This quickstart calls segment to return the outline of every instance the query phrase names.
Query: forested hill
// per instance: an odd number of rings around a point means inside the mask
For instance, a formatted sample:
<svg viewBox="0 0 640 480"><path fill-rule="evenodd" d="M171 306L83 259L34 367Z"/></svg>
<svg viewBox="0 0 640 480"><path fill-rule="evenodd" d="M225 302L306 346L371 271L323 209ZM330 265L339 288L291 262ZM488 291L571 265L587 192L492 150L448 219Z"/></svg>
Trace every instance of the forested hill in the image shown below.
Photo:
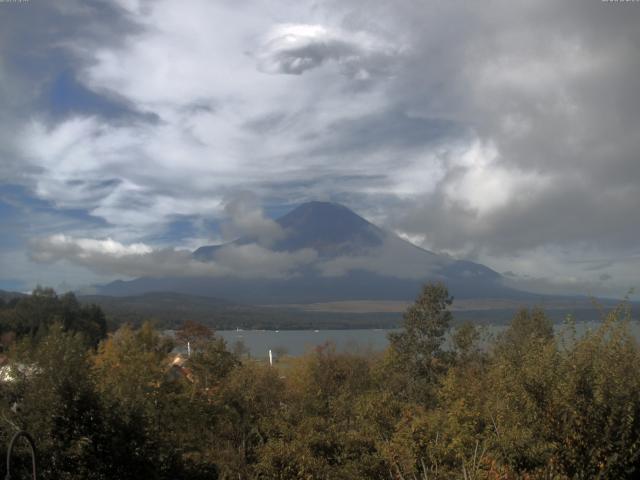
<svg viewBox="0 0 640 480"><path fill-rule="evenodd" d="M145 294L129 296L110 296L90 295L77 297L82 303L99 305L108 317L110 325L114 326L127 322L133 325L140 325L146 320L153 320L158 327L169 329L178 328L185 320L195 320L217 330L246 329L337 329L360 328L396 328L400 323L400 313L378 312L364 314L356 313L344 313L310 312L294 308L246 305L208 297L180 294L173 292L151 292Z"/></svg>

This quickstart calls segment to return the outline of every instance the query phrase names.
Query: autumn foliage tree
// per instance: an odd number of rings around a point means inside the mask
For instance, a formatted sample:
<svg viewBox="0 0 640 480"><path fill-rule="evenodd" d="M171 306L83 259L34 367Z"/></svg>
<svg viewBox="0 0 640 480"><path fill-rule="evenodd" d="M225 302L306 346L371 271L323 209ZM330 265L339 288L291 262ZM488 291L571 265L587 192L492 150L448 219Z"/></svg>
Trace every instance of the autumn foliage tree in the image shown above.
<svg viewBox="0 0 640 480"><path fill-rule="evenodd" d="M198 349L203 347L214 338L214 332L207 326L191 320L187 320L183 324L175 333L176 339L178 343L186 348L188 344L190 348Z"/></svg>

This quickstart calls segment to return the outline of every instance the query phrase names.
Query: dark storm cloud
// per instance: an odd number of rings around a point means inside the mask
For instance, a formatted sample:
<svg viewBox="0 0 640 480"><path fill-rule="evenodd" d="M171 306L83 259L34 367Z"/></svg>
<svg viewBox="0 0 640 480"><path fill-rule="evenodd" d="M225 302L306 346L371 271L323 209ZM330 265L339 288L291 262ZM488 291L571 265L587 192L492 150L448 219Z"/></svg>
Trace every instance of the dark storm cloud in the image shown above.
<svg viewBox="0 0 640 480"><path fill-rule="evenodd" d="M3 92L3 107L14 106L13 113L32 114L36 108L45 106L50 100L47 95L57 82L67 83L67 88L75 88L78 94L88 95L93 94L73 78L73 71L85 60L78 52L68 48L72 42L90 48L100 45L114 45L119 43L126 34L135 31L136 27L113 2L65 0L61 2L29 2L29 4L3 5L0 17L0 55L2 62L3 72L6 76L2 85L8 89ZM104 99L95 98L91 100L106 102Z"/></svg>
<svg viewBox="0 0 640 480"><path fill-rule="evenodd" d="M472 208L459 203L447 205L448 197L441 189L423 199L407 213L397 225L401 229L416 233L426 233L429 241L442 248L463 250L471 241L476 248L482 247L494 254L505 252L522 253L528 249L549 243L558 244L576 244L587 241L605 248L631 248L638 245L637 238L640 215L636 203L640 191L620 194L594 185L574 185L571 178L559 181L560 185L552 184L533 199L524 191L515 193L508 204L489 213L482 215Z"/></svg>
<svg viewBox="0 0 640 480"><path fill-rule="evenodd" d="M419 2L367 2L366 14L360 1L336 3L352 25L376 24L402 31L411 47L402 60L402 66L386 91L391 103L418 118L448 122L471 132L484 147L476 157L460 162L461 150L440 156L445 172L433 188L389 205L388 224L423 241L424 246L490 262L516 255L546 260L527 264L537 281L528 283L536 289L556 273L554 288L594 288L612 278L595 277L569 260L605 253L618 257L612 268L625 272L612 277L622 285L633 286L639 278L626 263L637 254L640 231L640 141L633 132L640 131L640 58L637 54L640 45L639 6L596 2L493 2L485 5L466 2L436 2L424 9ZM375 144L391 144L397 137L379 131ZM549 264L565 266L553 272ZM563 248L571 253L557 256ZM566 273L567 281L563 283L560 273Z"/></svg>
<svg viewBox="0 0 640 480"><path fill-rule="evenodd" d="M395 102L426 118L444 118L473 130L482 142L491 142L497 150L497 157L481 168L493 171L505 170L507 181L523 176L540 176L540 182L534 188L510 191L508 200L484 211L457 189L461 179L471 175L478 165L451 165L438 188L424 196L397 227L426 235L435 248L454 248L469 244L479 248L521 251L550 242L594 242L614 248L637 245L640 221L636 202L640 195L640 142L632 132L640 130L640 97L636 94L640 84L639 29L640 9L632 5L616 5L599 2L528 2L520 3L494 2L483 6L457 2L438 3L433 9L420 8L418 2L400 2L404 8L377 6L378 15L408 27L412 48L390 92ZM460 35L454 39L445 30L455 25ZM363 16L354 12L362 5L355 1L352 16Z"/></svg>

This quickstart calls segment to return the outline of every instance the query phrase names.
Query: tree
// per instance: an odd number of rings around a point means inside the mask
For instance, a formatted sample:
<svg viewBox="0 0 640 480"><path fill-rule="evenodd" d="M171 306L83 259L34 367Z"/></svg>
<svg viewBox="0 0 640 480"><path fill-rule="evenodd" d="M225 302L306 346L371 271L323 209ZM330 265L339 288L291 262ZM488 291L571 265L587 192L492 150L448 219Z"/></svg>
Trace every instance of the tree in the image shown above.
<svg viewBox="0 0 640 480"><path fill-rule="evenodd" d="M239 339L234 342L232 347L232 351L237 358L241 359L246 356L250 358L250 349L242 339Z"/></svg>
<svg viewBox="0 0 640 480"><path fill-rule="evenodd" d="M179 450L172 441L177 429L176 416L188 407L184 401L186 394L176 398L174 386L167 379L168 355L173 347L172 341L159 335L147 321L138 331L125 325L100 344L98 351L93 357L92 374L104 409L112 415L109 422L114 438L131 437L132 449L120 453L120 458L110 463L131 464L131 476L138 478L163 478L162 471L168 478L183 477L175 472L180 466ZM112 445L115 450L119 447L117 442ZM132 475L135 470L140 475Z"/></svg>
<svg viewBox="0 0 640 480"><path fill-rule="evenodd" d="M548 434L557 446L556 457L566 474L572 478L637 478L640 467L640 371L637 367L640 363L640 350L637 340L629 330L630 312L618 307L611 312L596 330L588 332L564 353L554 394L555 415L549 417Z"/></svg>
<svg viewBox="0 0 640 480"><path fill-rule="evenodd" d="M489 417L486 422L493 426L502 462L522 472L542 468L549 463L554 447L548 435L546 420L555 417L553 399L559 377L559 370L562 360L555 341L552 323L541 309L522 309L516 313L510 325L496 340L491 355L487 381L490 391L487 408Z"/></svg>
<svg viewBox="0 0 640 480"><path fill-rule="evenodd" d="M215 338L199 349L191 356L187 365L192 369L196 386L207 390L211 387L217 386L221 380L229 374L240 362L234 353L228 351L226 347L226 342L221 338Z"/></svg>
<svg viewBox="0 0 640 480"><path fill-rule="evenodd" d="M452 336L452 341L455 353L456 353L462 363L465 363L471 356L479 354L480 350L478 343L480 339L480 330L472 323L467 321L456 328Z"/></svg>
<svg viewBox="0 0 640 480"><path fill-rule="evenodd" d="M220 477L225 478L253 478L250 473L256 462L260 447L268 437L268 421L277 419L282 416L283 394L284 385L276 369L252 362L248 362L230 371L223 381L215 400L220 410L219 421L215 434L217 445L212 446L214 458L220 467Z"/></svg>
<svg viewBox="0 0 640 480"><path fill-rule="evenodd" d="M413 305L409 307L403 316L403 331L389 334L390 348L390 374L404 374L404 384L397 387L406 389L406 393L409 397L425 401L433 399L432 390L438 379L445 369L445 356L442 347L452 317L448 308L452 303L453 299L449 294L447 288L441 283L431 283L424 285L420 294Z"/></svg>
<svg viewBox="0 0 640 480"><path fill-rule="evenodd" d="M532 310L526 309L522 309L517 312L508 328L498 338L496 344L496 353L507 357L515 362L519 362L523 357L526 350L531 348L533 344L546 343L554 339L553 324L549 318L541 308L535 308Z"/></svg>
<svg viewBox="0 0 640 480"><path fill-rule="evenodd" d="M93 359L93 369L98 388L104 399L121 404L128 411L134 411L139 410L153 414L156 410L156 405L159 400L160 388L165 377L167 357L173 346L170 340L162 337L154 330L150 323L146 322L139 330L133 330L128 324L122 327L101 344L96 355Z"/></svg>
<svg viewBox="0 0 640 480"><path fill-rule="evenodd" d="M181 344L185 346L189 345L192 350L201 349L214 338L214 332L208 327L200 323L191 320L187 320L183 324L180 329L176 331L176 340Z"/></svg>
<svg viewBox="0 0 640 480"><path fill-rule="evenodd" d="M60 323L65 331L81 333L84 337L86 345L96 347L99 341L105 337L107 328L105 316L100 307L93 305L81 305L73 293L67 293L59 297L53 289L38 287L33 291L32 295L19 298L9 303L0 313L0 334L12 331L16 338L28 337L36 342L45 337L53 324Z"/></svg>
<svg viewBox="0 0 640 480"><path fill-rule="evenodd" d="M293 359L286 369L288 388L283 408L261 423L267 425L262 436L268 441L260 448L258 471L262 478L291 479L306 478L338 478L345 479L384 478L388 470L377 450L378 432L370 415L379 415L381 403L371 408L368 394L374 386L370 373L370 362L366 357L345 353L337 353L332 344L324 344L302 358Z"/></svg>
<svg viewBox="0 0 640 480"><path fill-rule="evenodd" d="M105 434L102 409L90 373L89 355L84 339L80 333L65 332L63 326L58 323L50 327L47 334L33 349L25 350L31 343L23 340L20 353L23 373L13 387L17 406L2 413L5 419L10 415L14 423L35 436L41 459L47 459L40 466L40 475L46 479L72 479L80 477L93 480L113 478L110 468L115 465L102 461L105 453L105 442L113 441Z"/></svg>

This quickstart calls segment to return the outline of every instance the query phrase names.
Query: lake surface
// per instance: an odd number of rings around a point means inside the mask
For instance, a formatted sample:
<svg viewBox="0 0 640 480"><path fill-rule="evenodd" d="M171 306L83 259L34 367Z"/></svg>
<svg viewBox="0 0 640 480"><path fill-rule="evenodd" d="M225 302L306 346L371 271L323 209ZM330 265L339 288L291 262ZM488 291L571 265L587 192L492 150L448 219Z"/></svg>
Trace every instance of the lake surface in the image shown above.
<svg viewBox="0 0 640 480"><path fill-rule="evenodd" d="M315 347L328 342L335 344L336 350L352 352L380 351L385 349L388 344L387 334L395 330L372 329L361 329L357 330L283 330L279 331L265 330L226 330L216 331L216 334L224 338L231 350L239 340L245 345L253 357L262 358L268 357L268 351L272 350L275 356L279 349L288 355L297 356L302 355ZM502 325L489 325L481 327L483 342L487 343L507 327ZM597 328L598 322L576 323L576 331L579 336L587 331ZM636 321L630 323L630 330L640 341L640 323ZM553 326L558 334L565 328L561 323Z"/></svg>
<svg viewBox="0 0 640 480"><path fill-rule="evenodd" d="M270 348L274 353L278 350L282 350L288 355L296 356L301 355L314 348L327 342L333 343L338 351L380 351L385 349L388 344L387 335L391 330L365 329L361 330L290 330L272 331L266 330L216 331L216 334L225 339L229 348L233 349L235 342L242 341L253 357L267 357Z"/></svg>

